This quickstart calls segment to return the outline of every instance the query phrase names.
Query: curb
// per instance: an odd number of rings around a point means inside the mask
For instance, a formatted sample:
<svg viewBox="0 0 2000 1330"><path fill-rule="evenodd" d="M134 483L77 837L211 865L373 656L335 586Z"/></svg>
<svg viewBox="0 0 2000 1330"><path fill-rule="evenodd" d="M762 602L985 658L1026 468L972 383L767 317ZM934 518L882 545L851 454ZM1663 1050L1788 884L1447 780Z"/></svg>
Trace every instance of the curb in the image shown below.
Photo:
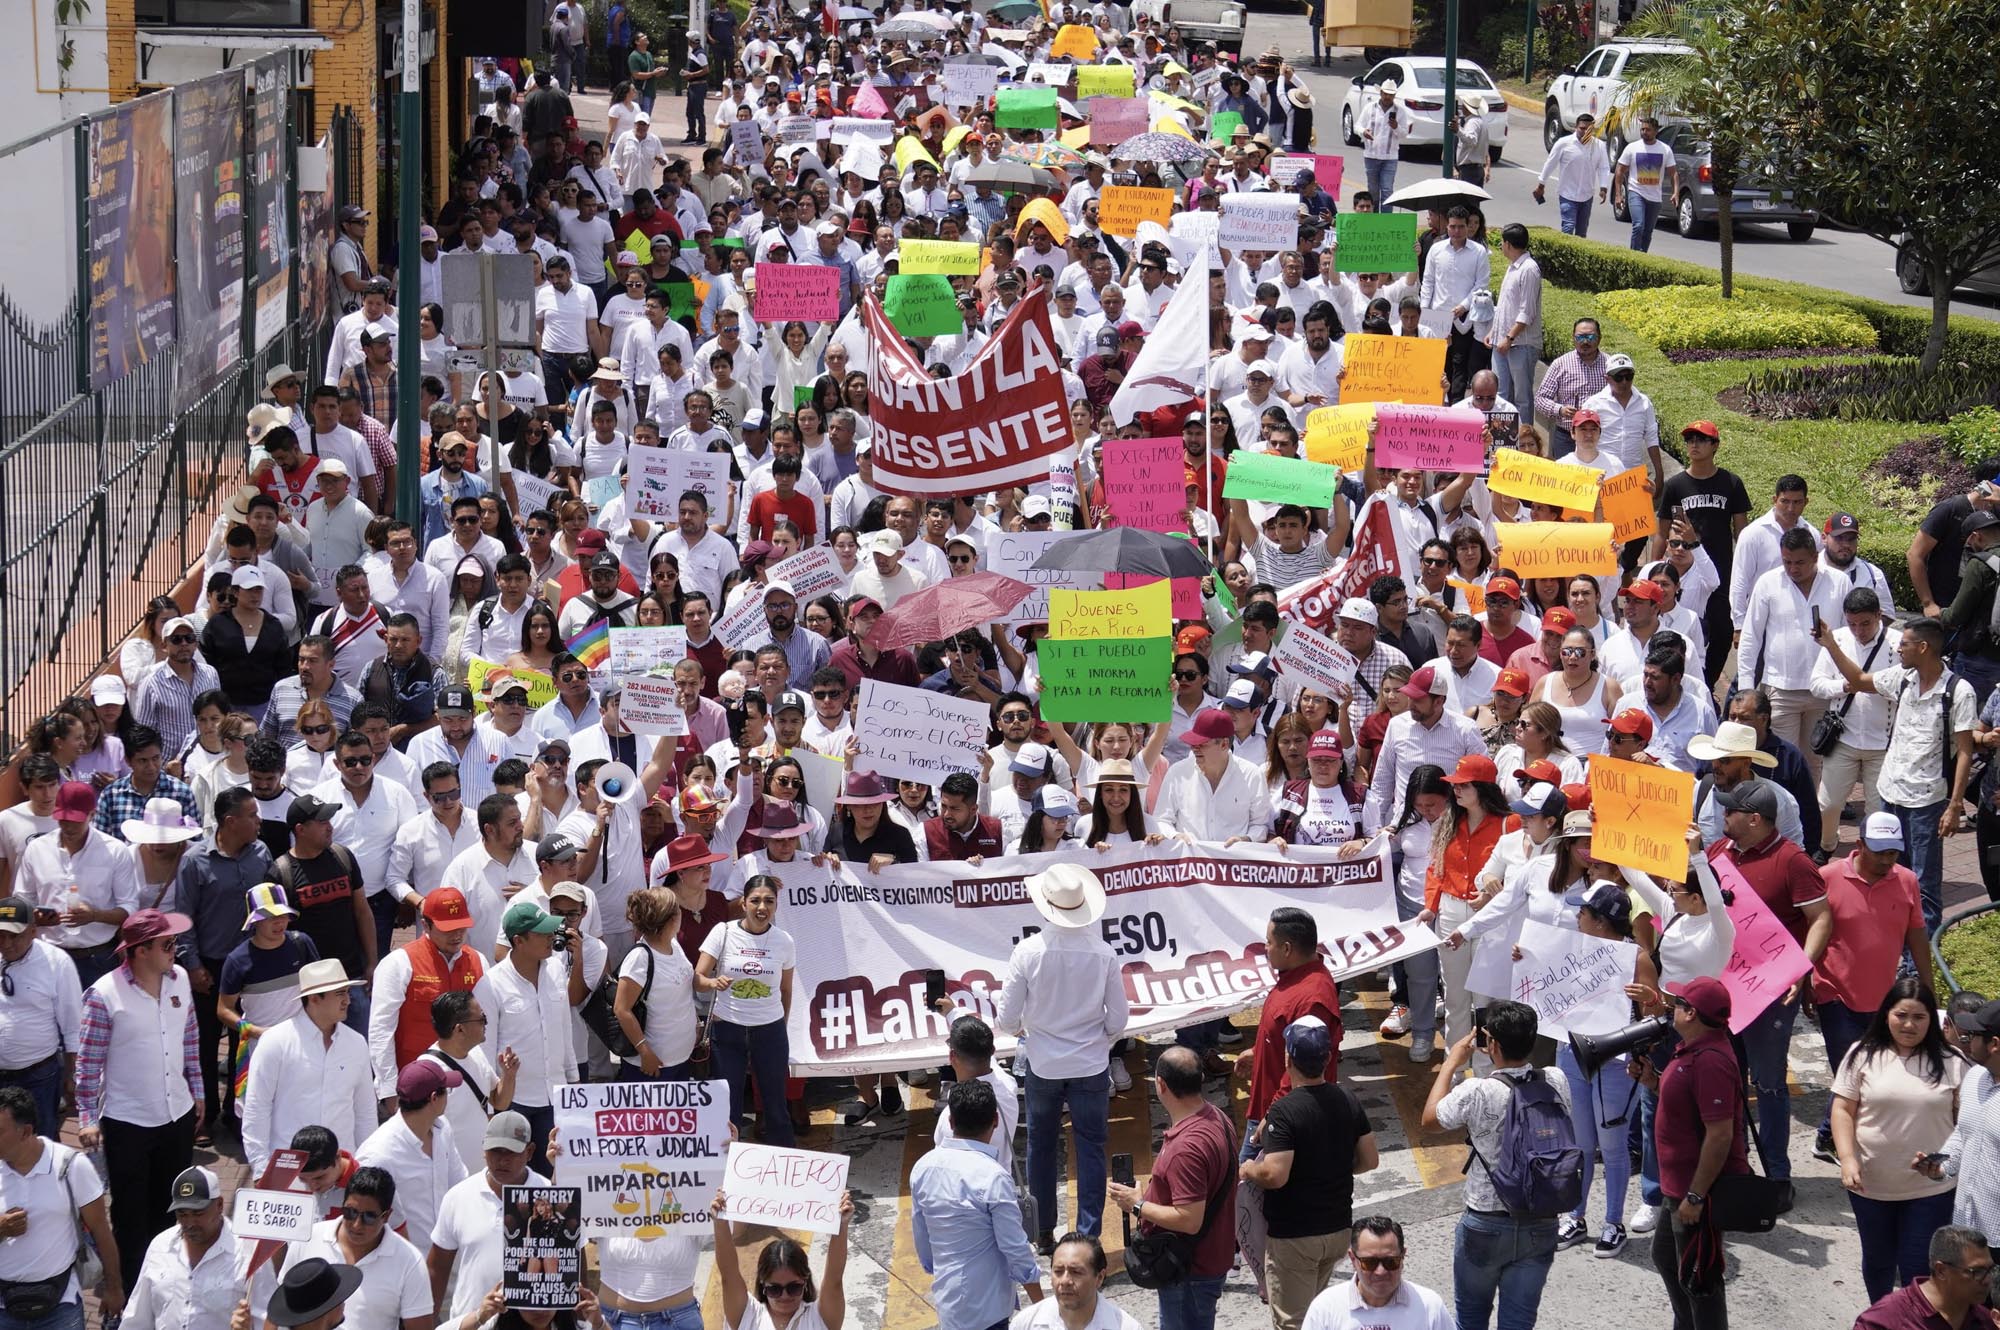
<svg viewBox="0 0 2000 1330"><path fill-rule="evenodd" d="M1539 116L1544 111L1544 104L1539 101L1503 88L1499 92L1511 108L1533 115Z"/></svg>

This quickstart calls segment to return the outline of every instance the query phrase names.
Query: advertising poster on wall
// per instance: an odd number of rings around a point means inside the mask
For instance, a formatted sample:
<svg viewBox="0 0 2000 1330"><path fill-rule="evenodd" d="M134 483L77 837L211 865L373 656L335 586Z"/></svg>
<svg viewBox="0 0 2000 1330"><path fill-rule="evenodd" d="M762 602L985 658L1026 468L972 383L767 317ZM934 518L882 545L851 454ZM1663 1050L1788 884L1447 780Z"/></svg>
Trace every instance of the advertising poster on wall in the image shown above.
<svg viewBox="0 0 2000 1330"><path fill-rule="evenodd" d="M179 277L177 319L181 348L179 394L183 405L192 402L213 387L241 356L241 327L245 281L243 214L246 203L244 169L244 72L237 69L174 89L176 265Z"/></svg>
<svg viewBox="0 0 2000 1330"><path fill-rule="evenodd" d="M131 102L93 120L89 126L90 368L90 387L100 390L156 359L175 333L174 190L170 187L174 150L173 98L163 94Z"/></svg>

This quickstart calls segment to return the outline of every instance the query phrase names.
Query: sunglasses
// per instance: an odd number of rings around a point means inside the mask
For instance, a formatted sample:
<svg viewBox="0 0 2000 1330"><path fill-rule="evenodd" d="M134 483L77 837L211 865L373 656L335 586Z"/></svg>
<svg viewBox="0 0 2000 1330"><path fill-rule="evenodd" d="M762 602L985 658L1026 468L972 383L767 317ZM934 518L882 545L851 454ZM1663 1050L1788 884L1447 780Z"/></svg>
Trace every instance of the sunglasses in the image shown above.
<svg viewBox="0 0 2000 1330"><path fill-rule="evenodd" d="M170 645L192 645L198 640L194 635L183 633L177 633L166 638Z"/></svg>
<svg viewBox="0 0 2000 1330"><path fill-rule="evenodd" d="M1364 1257L1356 1255L1351 1258L1355 1266L1370 1272L1387 1271L1392 1272L1400 1269L1404 1263L1402 1256L1386 1256Z"/></svg>
<svg viewBox="0 0 2000 1330"><path fill-rule="evenodd" d="M300 734L309 735L324 735L332 732L333 727L329 725L318 725L314 726L298 726Z"/></svg>
<svg viewBox="0 0 2000 1330"><path fill-rule="evenodd" d="M364 769L373 766L376 759L372 756L356 756L340 759L340 765L346 769Z"/></svg>
<svg viewBox="0 0 2000 1330"><path fill-rule="evenodd" d="M453 519L453 525L475 525L481 519L476 515L461 515Z"/></svg>
<svg viewBox="0 0 2000 1330"><path fill-rule="evenodd" d="M446 804L459 801L463 795L461 789L453 789L433 792L428 795L431 802L438 804Z"/></svg>
<svg viewBox="0 0 2000 1330"><path fill-rule="evenodd" d="M803 1296L806 1286L802 1281L791 1281L784 1283L773 1283L764 1285L766 1297L794 1298Z"/></svg>
<svg viewBox="0 0 2000 1330"><path fill-rule="evenodd" d="M344 1206L341 1212L343 1219L350 1223L366 1227L371 1227L381 1224L385 1218L384 1212L363 1210L352 1206Z"/></svg>
<svg viewBox="0 0 2000 1330"><path fill-rule="evenodd" d="M1027 711L1017 711L1002 713L999 717L1000 722L1026 722L1032 720L1032 713Z"/></svg>
<svg viewBox="0 0 2000 1330"><path fill-rule="evenodd" d="M586 682L589 677L588 671L566 671L558 676L559 682Z"/></svg>
<svg viewBox="0 0 2000 1330"><path fill-rule="evenodd" d="M1420 561L1423 566L1430 567L1448 567L1450 562L1449 559L1436 557L1423 557Z"/></svg>
<svg viewBox="0 0 2000 1330"><path fill-rule="evenodd" d="M1581 342L1597 342L1600 338L1600 334L1596 333L1574 333L1573 340Z"/></svg>
<svg viewBox="0 0 2000 1330"><path fill-rule="evenodd" d="M811 694L816 700L838 700L844 696L843 692L836 690L816 690Z"/></svg>
<svg viewBox="0 0 2000 1330"><path fill-rule="evenodd" d="M1678 540L1669 540L1667 543L1667 548L1685 550L1695 547L1687 542Z"/></svg>
<svg viewBox="0 0 2000 1330"><path fill-rule="evenodd" d="M1589 653L1586 648L1565 646L1560 648L1559 653L1562 659L1586 659Z"/></svg>
<svg viewBox="0 0 2000 1330"><path fill-rule="evenodd" d="M769 783L774 788L798 788L802 783L798 778L789 776L773 776Z"/></svg>
<svg viewBox="0 0 2000 1330"><path fill-rule="evenodd" d="M1195 682L1200 680L1202 676L1196 671L1177 671L1173 671L1173 679L1182 682Z"/></svg>

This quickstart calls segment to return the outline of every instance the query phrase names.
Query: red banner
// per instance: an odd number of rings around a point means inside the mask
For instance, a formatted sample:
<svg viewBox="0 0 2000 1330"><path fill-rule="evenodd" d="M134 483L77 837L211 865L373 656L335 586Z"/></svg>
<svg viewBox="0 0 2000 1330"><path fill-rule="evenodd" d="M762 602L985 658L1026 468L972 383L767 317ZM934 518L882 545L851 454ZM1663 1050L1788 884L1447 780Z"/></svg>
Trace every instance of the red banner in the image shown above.
<svg viewBox="0 0 2000 1330"><path fill-rule="evenodd" d="M1354 551L1346 560L1319 577L1282 590L1277 605L1281 618L1331 635L1339 607L1349 598L1366 597L1369 586L1384 576L1402 574L1393 524L1387 506L1373 497L1366 503L1354 536Z"/></svg>
<svg viewBox="0 0 2000 1330"><path fill-rule="evenodd" d="M863 318L875 348L871 385L871 433L875 486L883 492L917 496L953 496L1044 479L1052 456L1075 442L1047 311L1048 292L1045 286L1022 298L963 374L934 380L889 320L871 290L863 299Z"/></svg>

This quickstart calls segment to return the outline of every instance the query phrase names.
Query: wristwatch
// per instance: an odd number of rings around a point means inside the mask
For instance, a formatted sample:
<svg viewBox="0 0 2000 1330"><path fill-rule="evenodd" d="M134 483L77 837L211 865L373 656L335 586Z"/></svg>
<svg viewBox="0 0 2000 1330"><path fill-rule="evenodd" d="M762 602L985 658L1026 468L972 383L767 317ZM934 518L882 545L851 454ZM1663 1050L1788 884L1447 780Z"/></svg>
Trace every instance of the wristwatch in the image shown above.
<svg viewBox="0 0 2000 1330"><path fill-rule="evenodd" d="M1693 1191L1689 1191L1683 1199L1699 1206L1705 1206L1706 1198L1700 1193Z"/></svg>

